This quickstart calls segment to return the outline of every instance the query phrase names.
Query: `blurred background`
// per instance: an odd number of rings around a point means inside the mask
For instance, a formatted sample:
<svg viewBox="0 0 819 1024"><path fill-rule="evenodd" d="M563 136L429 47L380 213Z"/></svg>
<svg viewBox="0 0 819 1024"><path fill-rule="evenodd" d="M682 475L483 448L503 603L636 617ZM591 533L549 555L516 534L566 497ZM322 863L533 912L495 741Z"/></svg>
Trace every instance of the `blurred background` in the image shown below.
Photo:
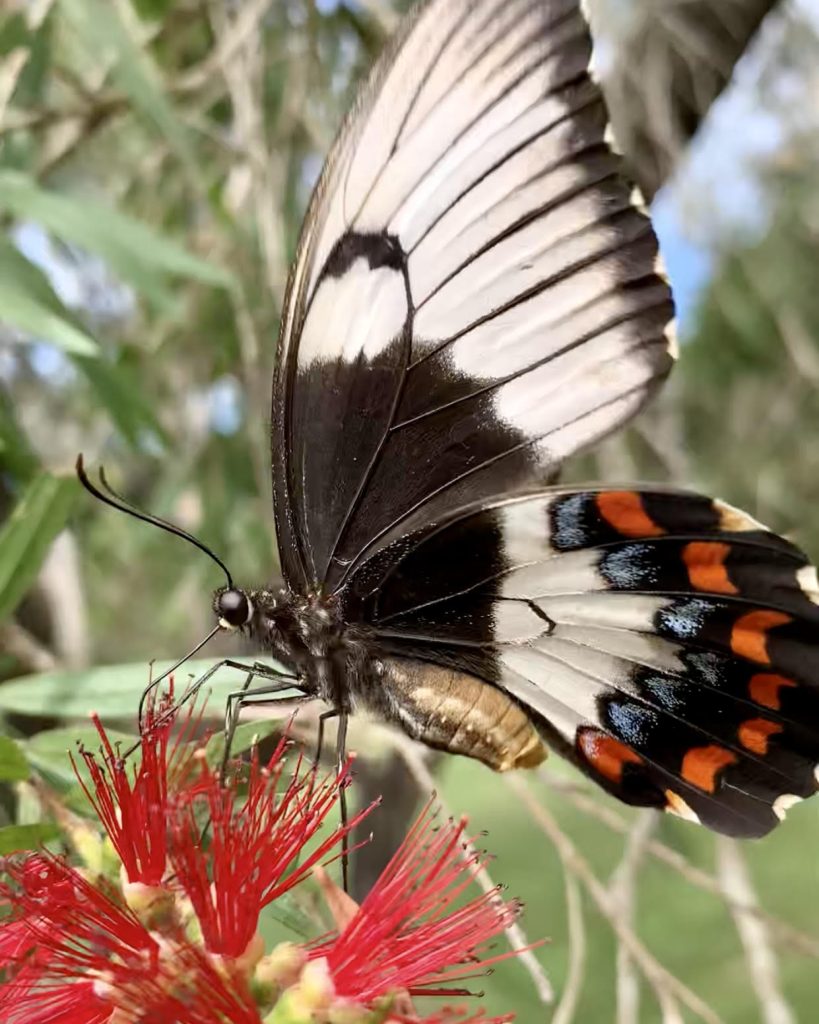
<svg viewBox="0 0 819 1024"><path fill-rule="evenodd" d="M384 0L2 0L0 6L0 618L0 727L54 785L65 784L64 751L91 708L128 724L152 659L180 657L212 627L210 594L221 578L209 560L173 537L106 509L78 489L72 473L76 454L106 465L112 484L136 502L196 533L225 559L237 580L251 584L276 580L268 443L269 388L283 288L308 196L344 110L406 4ZM669 386L633 427L567 467L566 479L673 480L739 505L819 558L819 72L819 7L814 0L598 0L590 4L596 38L596 67L606 86L619 140L652 207L678 303L681 359ZM385 791L382 838L372 855L382 857L420 790L436 785L453 814L467 812L497 858L490 873L527 902L526 933L553 940L536 954L556 993L551 1007L540 1001L545 983L534 967L508 962L482 983L491 1012L517 1011L522 1022L684 1021L786 1023L816 1020L819 956L819 805L795 807L785 827L763 841L739 846L679 822L626 811L554 759L538 777L500 779L477 764L426 760L369 731L357 735L364 789ZM23 827L34 840L50 835L24 781L0 788L0 853L12 848Z"/></svg>

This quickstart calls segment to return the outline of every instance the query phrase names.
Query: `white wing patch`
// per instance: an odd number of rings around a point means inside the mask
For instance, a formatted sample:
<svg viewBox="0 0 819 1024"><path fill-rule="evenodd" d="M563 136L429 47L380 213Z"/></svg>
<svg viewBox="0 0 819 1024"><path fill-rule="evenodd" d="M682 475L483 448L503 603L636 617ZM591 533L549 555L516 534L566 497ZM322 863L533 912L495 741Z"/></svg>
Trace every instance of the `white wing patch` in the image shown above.
<svg viewBox="0 0 819 1024"><path fill-rule="evenodd" d="M370 268L365 257L357 258L341 277L325 276L318 287L304 324L299 351L299 366L305 368L314 362L341 360L351 364L361 357L370 361L396 339L405 325L408 309L404 279L401 273L386 267Z"/></svg>

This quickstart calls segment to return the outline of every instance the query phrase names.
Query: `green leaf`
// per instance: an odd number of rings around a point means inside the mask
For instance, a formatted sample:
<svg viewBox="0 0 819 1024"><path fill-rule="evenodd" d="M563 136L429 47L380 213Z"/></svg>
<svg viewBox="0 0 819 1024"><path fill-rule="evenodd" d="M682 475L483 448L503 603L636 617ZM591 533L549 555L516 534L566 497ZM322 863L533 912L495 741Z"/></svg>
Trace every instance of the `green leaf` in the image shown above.
<svg viewBox="0 0 819 1024"><path fill-rule="evenodd" d="M177 116L167 98L159 72L149 54L138 46L123 22L115 4L108 0L61 0L61 10L82 42L89 58L99 61L100 55L114 59L113 76L119 87L130 99L137 110L164 135L170 147L180 158L192 179L199 183L201 174L191 147L187 129Z"/></svg>
<svg viewBox="0 0 819 1024"><path fill-rule="evenodd" d="M31 766L40 771L46 773L56 781L69 785L75 784L77 780L72 767L69 753L83 746L90 750L97 750L101 744L96 728L92 725L83 724L44 731L36 734L26 741L24 746L26 759ZM126 749L136 740L136 732L129 734L108 729L107 734L113 746L120 744L122 749Z"/></svg>
<svg viewBox="0 0 819 1024"><path fill-rule="evenodd" d="M9 782L23 781L29 777L30 773L29 766L22 750L12 739L0 735L0 781Z"/></svg>
<svg viewBox="0 0 819 1024"><path fill-rule="evenodd" d="M16 171L4 170L0 172L0 208L18 218L37 222L61 239L100 255L121 278L128 281L156 304L170 309L176 301L167 281L168 276L188 277L214 286L231 287L233 277L226 271L189 253L184 247L142 223L110 207L83 197L63 195L41 188L31 177Z"/></svg>
<svg viewBox="0 0 819 1024"><path fill-rule="evenodd" d="M65 309L44 274L24 257L9 240L0 237L0 321L18 329L35 338L52 342L70 353L88 356L98 352L97 343L77 322L71 313ZM0 194L0 207L4 200ZM0 173L0 181L5 174Z"/></svg>
<svg viewBox="0 0 819 1024"><path fill-rule="evenodd" d="M53 540L64 527L78 492L78 482L72 477L59 477L43 472L29 484L0 532L0 621L12 613L25 595L36 576Z"/></svg>
<svg viewBox="0 0 819 1024"><path fill-rule="evenodd" d="M147 435L164 446L168 438L146 396L144 388L119 365L104 359L95 359L76 357L73 362L84 373L102 405L124 438L133 446L143 443Z"/></svg>
<svg viewBox="0 0 819 1024"><path fill-rule="evenodd" d="M16 420L10 399L5 390L0 390L0 467L19 481L29 481L38 471L41 464Z"/></svg>
<svg viewBox="0 0 819 1024"><path fill-rule="evenodd" d="M94 710L105 720L116 719L134 721L140 697L151 677L156 678L174 663L155 662L152 670L146 661L74 671L61 671L23 677L4 683L0 688L0 711L25 715L58 717L62 719L83 718ZM246 677L246 672L224 667L203 687L203 693L210 693L208 707L214 720L222 721L227 695L240 688ZM199 659L189 661L175 673L177 692L181 693L191 678L197 678L222 659Z"/></svg>
<svg viewBox="0 0 819 1024"><path fill-rule="evenodd" d="M254 744L270 735L282 726L282 721L274 719L250 721L242 724L235 730L231 750L231 756L238 755L251 748ZM224 755L225 743L225 733L221 732L209 741L206 750L208 764L214 767L220 765Z"/></svg>
<svg viewBox="0 0 819 1024"><path fill-rule="evenodd" d="M49 841L59 838L60 832L56 825L52 823L39 823L27 825L16 825L0 828L0 855L7 855L17 852L34 850Z"/></svg>

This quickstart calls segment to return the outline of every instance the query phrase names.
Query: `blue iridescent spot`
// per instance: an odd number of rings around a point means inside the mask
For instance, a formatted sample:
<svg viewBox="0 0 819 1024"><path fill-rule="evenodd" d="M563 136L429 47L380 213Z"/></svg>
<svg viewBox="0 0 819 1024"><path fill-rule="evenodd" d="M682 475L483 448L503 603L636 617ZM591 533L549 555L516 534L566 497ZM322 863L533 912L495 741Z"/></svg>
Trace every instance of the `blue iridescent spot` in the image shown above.
<svg viewBox="0 0 819 1024"><path fill-rule="evenodd" d="M658 580L657 561L652 557L650 544L634 543L606 554L600 562L600 571L612 586L619 589L632 589L649 584L656 584Z"/></svg>
<svg viewBox="0 0 819 1024"><path fill-rule="evenodd" d="M687 639L695 637L701 632L707 621L707 614L713 607L712 603L699 599L690 600L677 602L670 607L661 609L659 613L659 622L662 627L676 637Z"/></svg>
<svg viewBox="0 0 819 1024"><path fill-rule="evenodd" d="M611 726L621 740L632 746L636 747L648 741L652 731L658 720L655 712L636 703L616 701L608 702L606 710Z"/></svg>
<svg viewBox="0 0 819 1024"><path fill-rule="evenodd" d="M586 507L591 496L586 493L579 493L556 501L553 511L552 545L561 550L570 550L586 547L590 542L590 535L585 520Z"/></svg>
<svg viewBox="0 0 819 1024"><path fill-rule="evenodd" d="M710 686L717 688L724 679L726 666L724 658L714 652L687 652L685 659L686 664L690 671L698 676Z"/></svg>
<svg viewBox="0 0 819 1024"><path fill-rule="evenodd" d="M674 711L684 705L684 685L662 676L651 676L643 681L643 686L654 699L664 708L670 711Z"/></svg>

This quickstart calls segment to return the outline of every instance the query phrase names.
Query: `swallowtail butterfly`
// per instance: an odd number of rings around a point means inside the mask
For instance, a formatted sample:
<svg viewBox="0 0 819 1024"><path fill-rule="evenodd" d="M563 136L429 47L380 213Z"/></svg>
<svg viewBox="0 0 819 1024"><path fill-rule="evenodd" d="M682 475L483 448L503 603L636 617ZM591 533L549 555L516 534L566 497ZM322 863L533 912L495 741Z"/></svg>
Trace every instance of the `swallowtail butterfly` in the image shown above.
<svg viewBox="0 0 819 1024"><path fill-rule="evenodd" d="M667 488L549 487L563 459L604 436L637 412L672 367L672 303L650 222L610 143L605 104L589 70L591 43L579 0L428 0L417 5L372 73L332 149L308 210L285 302L273 394L272 449L276 524L284 587L244 591L229 583L213 600L221 627L243 630L292 672L293 679L253 686L246 697L267 700L285 686L324 700L341 719L366 707L432 747L478 759L497 771L539 764L550 746L625 803L663 808L733 836L762 836L775 826L791 803L816 791L819 754L819 591L815 571L796 547L722 502Z"/></svg>

